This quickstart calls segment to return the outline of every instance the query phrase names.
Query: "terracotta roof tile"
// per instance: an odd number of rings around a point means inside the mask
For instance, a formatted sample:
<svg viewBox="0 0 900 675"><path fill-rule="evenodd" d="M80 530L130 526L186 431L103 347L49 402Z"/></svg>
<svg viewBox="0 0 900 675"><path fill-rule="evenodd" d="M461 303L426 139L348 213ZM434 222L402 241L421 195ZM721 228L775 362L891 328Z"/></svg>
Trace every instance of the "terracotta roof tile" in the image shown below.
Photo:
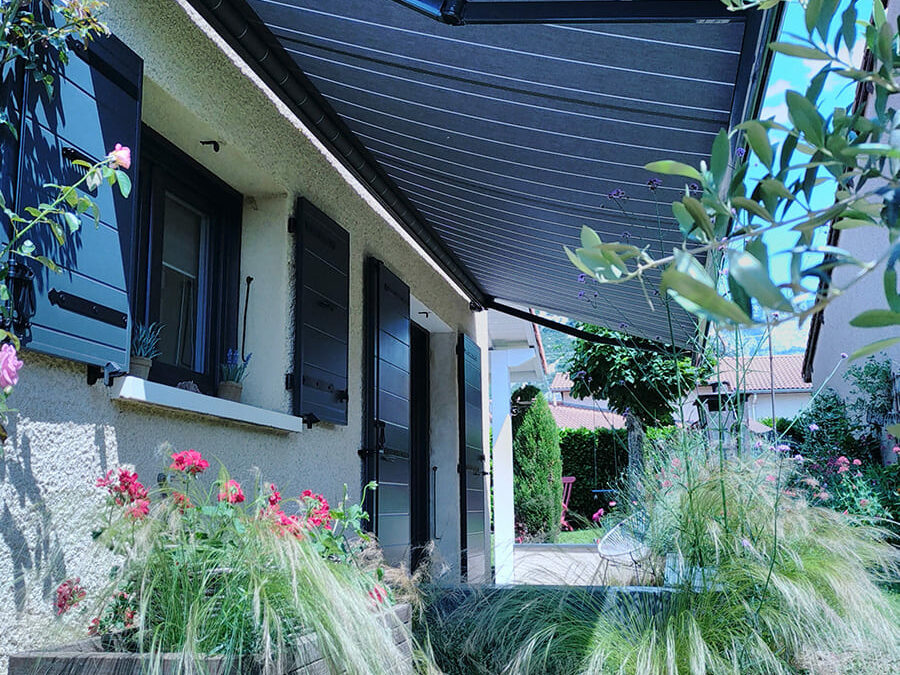
<svg viewBox="0 0 900 675"><path fill-rule="evenodd" d="M562 372L557 372L554 376L550 388L551 391L569 391L572 387L572 381L570 378L568 373Z"/></svg>
<svg viewBox="0 0 900 675"><path fill-rule="evenodd" d="M774 355L770 376L769 355L759 355L738 360L732 357L724 357L720 359L716 374L711 381L718 379L729 384L732 389L739 387L744 391L749 392L767 391L771 388L775 390L794 390L811 391L812 384L804 381L802 373L804 354Z"/></svg>
<svg viewBox="0 0 900 675"><path fill-rule="evenodd" d="M777 355L773 356L772 379L770 379L769 356L763 354L753 357L740 359L741 367L736 366L737 360L733 357L724 357L719 360L718 372L708 381L712 383L719 379L734 389L739 385L745 392L757 392L768 391L771 383L776 391L785 390L812 391L812 384L804 381L802 370L804 357L803 353L797 354ZM554 376L550 389L555 392L566 392L572 389L572 381L567 373L558 373Z"/></svg>
<svg viewBox="0 0 900 675"><path fill-rule="evenodd" d="M621 429L625 427L625 418L613 412L569 405L556 404L549 406L559 428L575 429L584 428L588 429L605 428Z"/></svg>

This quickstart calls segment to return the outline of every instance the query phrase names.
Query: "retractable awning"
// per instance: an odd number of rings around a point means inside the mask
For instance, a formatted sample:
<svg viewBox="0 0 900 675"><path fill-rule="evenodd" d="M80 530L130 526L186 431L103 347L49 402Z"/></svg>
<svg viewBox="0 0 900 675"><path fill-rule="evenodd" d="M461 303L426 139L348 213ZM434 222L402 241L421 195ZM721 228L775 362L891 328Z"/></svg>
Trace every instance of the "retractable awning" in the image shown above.
<svg viewBox="0 0 900 675"><path fill-rule="evenodd" d="M765 64L763 54L775 20L770 12L728 13L719 0L568 0L568 23L536 23L553 3L546 0L448 2L428 0L192 0L301 115L476 301L486 306L509 302L623 330L646 339L669 342L670 325L651 276L646 291L657 308L652 312L640 285L584 285L562 251L563 245L578 246L581 225L593 227L604 240L621 240L669 251L683 240L668 206L684 188L683 180L665 178L656 191L649 189L646 162L670 158L695 165L708 154L718 129L740 121L752 107ZM694 318L672 305L672 330L677 344L689 342L696 330ZM580 6L608 6L602 23L575 16ZM520 23L483 22L489 5L496 21L514 20L517 11ZM462 12L458 22L441 15L454 6Z"/></svg>

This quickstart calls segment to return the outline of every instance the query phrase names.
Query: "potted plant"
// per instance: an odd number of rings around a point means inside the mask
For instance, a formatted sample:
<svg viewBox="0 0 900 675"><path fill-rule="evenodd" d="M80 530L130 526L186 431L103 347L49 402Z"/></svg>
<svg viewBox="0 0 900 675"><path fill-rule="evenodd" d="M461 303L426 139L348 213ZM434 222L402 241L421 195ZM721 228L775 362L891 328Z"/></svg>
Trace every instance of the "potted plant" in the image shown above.
<svg viewBox="0 0 900 675"><path fill-rule="evenodd" d="M412 673L408 606L395 605L392 592L384 585L382 570L364 566L367 536L360 525L366 515L359 505L343 501L332 507L322 495L306 490L294 499L283 498L276 486L258 480L250 490L220 468L217 479L206 479L210 464L196 449L171 453L171 465L159 476L159 488L147 489L128 466L110 470L95 483L106 494L103 515L93 537L117 555L108 586L93 589L76 578L65 580L57 590L54 605L60 618L89 636L80 643L11 656L10 674L44 672L51 661L60 672L115 672L124 675L202 673L272 675L300 673Z"/></svg>
<svg viewBox="0 0 900 675"><path fill-rule="evenodd" d="M220 365L221 375L221 380L218 385L217 395L221 398L237 402L241 401L242 386L242 382L246 376L249 362L252 354L248 354L243 360L235 349L229 349L226 356L226 360Z"/></svg>
<svg viewBox="0 0 900 675"><path fill-rule="evenodd" d="M132 331L131 347L130 374L141 379L147 379L151 368L153 359L160 355L159 345L163 325L157 322L149 324L137 323Z"/></svg>

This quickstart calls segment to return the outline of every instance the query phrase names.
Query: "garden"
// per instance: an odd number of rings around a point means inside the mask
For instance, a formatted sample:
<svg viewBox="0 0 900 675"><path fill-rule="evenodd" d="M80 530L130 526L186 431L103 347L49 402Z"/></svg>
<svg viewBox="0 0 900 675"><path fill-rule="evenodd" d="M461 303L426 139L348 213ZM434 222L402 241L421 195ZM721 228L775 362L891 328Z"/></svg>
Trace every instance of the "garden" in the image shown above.
<svg viewBox="0 0 900 675"><path fill-rule="evenodd" d="M584 347L572 364L576 395L602 397L629 419L627 430L558 430L542 393L534 387L518 390L512 400L517 541L566 541L565 522L588 544L616 534L628 542L642 584L585 587L461 586L435 553L413 572L384 562L361 505L373 484L333 505L311 488L288 496L267 475L240 482L207 450L170 448L157 476L138 475L131 466L114 466L94 479L94 497L103 503L90 530L97 561L111 561L102 588L69 576L52 591L57 646L12 656L9 673L355 673L714 675L882 674L900 671L900 428L896 423L895 365L880 353L900 338L880 341L841 358L852 393L847 399L823 385L799 417L768 420L772 432L757 435L744 428L740 396L731 396L732 420L714 434L679 422L680 398L715 371L724 335L760 327L768 338L777 324L807 318L847 289L809 285L837 267L853 267L862 277L877 268L815 237L824 227L887 229L891 243L883 257L887 309L867 309L853 320L859 326L900 326L900 298L896 285L900 117L889 105L900 88L899 35L876 0L871 22L856 15L856 2L810 0L803 5L806 33L772 51L824 64L805 94L787 92L791 125L755 119L717 136L709 160L696 167L662 159L647 170L686 178L684 197L670 206L685 235L685 246L659 255L626 242L607 242L585 227L581 248L567 253L586 284L661 283L654 302L667 312L675 302L708 325L710 338L696 356L651 346L609 329L587 326L610 340ZM2 201L8 236L0 254L0 410L4 439L20 379L29 376L18 326L17 283L24 262L56 271L59 265L33 242L43 229L61 246L99 218L95 195L110 188L130 196L131 149L117 145L96 162L75 160L84 175L71 185L47 185L47 201L15 210ZM53 5L64 22L48 26L20 0L0 2L2 65L17 64L53 92L49 54L65 60L71 41L94 39L104 32L101 1L71 0ZM874 110L818 111L816 104L825 77L832 75L871 91ZM221 370L235 400L250 358L231 351ZM152 324L135 332L134 355L152 359L162 327ZM769 251L762 235L778 227L796 232L796 242L784 251ZM822 209L810 205L809 192L820 182L831 182L838 200ZM580 490L564 505L562 476L574 476L578 485L605 486L601 497ZM769 257L790 256L790 281L778 284L770 278ZM845 62L857 39L869 49L870 70ZM756 11L779 2L724 0L728 6ZM748 179L750 157L765 165L765 176Z"/></svg>

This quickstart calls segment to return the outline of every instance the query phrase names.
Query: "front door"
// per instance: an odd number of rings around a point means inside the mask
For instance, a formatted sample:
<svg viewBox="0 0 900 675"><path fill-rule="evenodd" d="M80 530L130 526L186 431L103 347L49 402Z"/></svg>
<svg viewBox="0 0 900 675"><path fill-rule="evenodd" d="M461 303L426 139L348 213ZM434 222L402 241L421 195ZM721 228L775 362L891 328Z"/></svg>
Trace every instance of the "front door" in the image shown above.
<svg viewBox="0 0 900 675"><path fill-rule="evenodd" d="M411 524L410 471L411 428L410 380L411 358L409 303L409 288L380 261L370 257L366 263L366 423L363 453L364 461L364 481L377 481L377 490L367 495L366 508L371 517L370 523L382 547L386 561L390 564L410 563Z"/></svg>

